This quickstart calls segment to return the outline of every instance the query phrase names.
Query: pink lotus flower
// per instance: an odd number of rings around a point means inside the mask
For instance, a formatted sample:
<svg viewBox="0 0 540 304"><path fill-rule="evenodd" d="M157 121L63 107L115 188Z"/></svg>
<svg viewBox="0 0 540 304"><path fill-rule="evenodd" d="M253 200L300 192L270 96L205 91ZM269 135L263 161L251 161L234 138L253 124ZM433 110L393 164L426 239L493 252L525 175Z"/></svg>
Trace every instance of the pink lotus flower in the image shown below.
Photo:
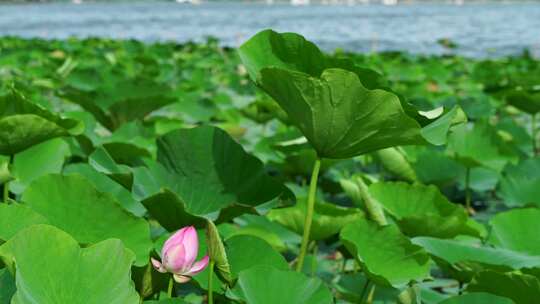
<svg viewBox="0 0 540 304"><path fill-rule="evenodd" d="M192 276L202 271L209 264L209 257L207 255L197 262L195 260L198 254L198 248L199 244L196 230L192 225L181 229L172 235L165 243L162 249L161 254L162 263L152 257L151 260L152 264L156 270L162 273L168 272L172 273L176 282L181 283L188 282Z"/></svg>

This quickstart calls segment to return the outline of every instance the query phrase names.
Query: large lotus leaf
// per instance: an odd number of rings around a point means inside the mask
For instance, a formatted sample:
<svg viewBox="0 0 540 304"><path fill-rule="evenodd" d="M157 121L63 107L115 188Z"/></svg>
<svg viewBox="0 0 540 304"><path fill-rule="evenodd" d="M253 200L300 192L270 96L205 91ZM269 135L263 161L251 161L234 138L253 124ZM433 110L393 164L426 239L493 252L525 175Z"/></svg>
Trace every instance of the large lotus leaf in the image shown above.
<svg viewBox="0 0 540 304"><path fill-rule="evenodd" d="M52 226L44 225L35 225L20 232L14 237L0 247L0 257L15 274L17 290L11 301L12 304L30 304L34 303L47 304L61 303L86 304L116 303L120 304L139 303L139 297L130 278L130 269L135 258L132 252L126 249L120 240L109 239L82 249L77 242L69 234Z"/></svg>
<svg viewBox="0 0 540 304"><path fill-rule="evenodd" d="M273 304L277 303L300 304L308 303L313 304L328 304L332 303L332 296L329 290L319 278L308 278L304 274L288 270L280 270L270 266L264 265L259 265L240 272L238 281L234 293L238 297L248 303L253 304Z"/></svg>
<svg viewBox="0 0 540 304"><path fill-rule="evenodd" d="M155 157L157 149L155 143L156 134L154 129L148 126L143 125L142 121L134 121L132 122L126 123L117 129L109 136L99 138L97 143L102 145L116 162L119 163L130 164L125 162L120 162L117 160L128 159L138 154L141 155L151 155ZM132 151L124 151L129 146ZM114 145L121 145L116 150Z"/></svg>
<svg viewBox="0 0 540 304"><path fill-rule="evenodd" d="M168 298L170 299L155 300L145 301L144 304L184 304L189 303L180 298ZM499 303L495 303L493 304L497 304Z"/></svg>
<svg viewBox="0 0 540 304"><path fill-rule="evenodd" d="M443 238L450 238L464 232L465 224L468 219L466 211L460 206L449 202L445 196L434 186L426 186L418 184L412 185L401 182L388 182L384 183L377 183L370 185L369 190L371 194L385 209L389 213L395 218L400 228L406 235L413 236L431 236Z"/></svg>
<svg viewBox="0 0 540 304"><path fill-rule="evenodd" d="M524 122L520 120L516 120L514 116L508 116L504 117L501 117L496 126L499 133L505 135L505 141L516 151L524 156L531 154L531 148L532 140L531 135L527 130L528 125L523 123Z"/></svg>
<svg viewBox="0 0 540 304"><path fill-rule="evenodd" d="M500 181L498 195L504 199L503 200L504 204L511 207L518 206L523 206L529 204L540 206L540 158L522 160L518 165L508 165L503 172L503 177Z"/></svg>
<svg viewBox="0 0 540 304"><path fill-rule="evenodd" d="M347 158L388 147L403 145L445 142L448 129L452 123L458 122L457 109L445 113L449 123L431 122L424 138L422 126L426 121L411 106L401 101L398 96L381 88L380 76L372 71L359 69L346 60L331 60L324 56L314 45L298 35L289 33L279 34L272 31L262 31L239 48L240 55L252 78L261 88L280 104L291 120L302 132L317 152L319 157L330 158Z"/></svg>
<svg viewBox="0 0 540 304"><path fill-rule="evenodd" d="M70 155L69 145L62 138L55 138L33 146L15 155L13 163L13 174L16 179L9 184L11 192L18 194L22 193L24 190L32 181L41 176L53 173L60 173L64 164L65 159Z"/></svg>
<svg viewBox="0 0 540 304"><path fill-rule="evenodd" d="M112 194L100 192L95 188L93 184L81 175L71 175L67 176L55 175L47 175L36 180L27 188L21 197L24 204L45 217L51 224L69 233L82 244L90 244L111 238L118 238L137 255L136 265L141 266L147 263L152 244L150 238L149 224L142 218L138 218L124 209Z"/></svg>
<svg viewBox="0 0 540 304"><path fill-rule="evenodd" d="M82 124L75 120L69 119L64 119L27 100L14 90L9 93L4 95L0 95L0 154L7 155L13 155L43 141L57 137L80 134L84 128Z"/></svg>
<svg viewBox="0 0 540 304"><path fill-rule="evenodd" d="M108 176L97 171L91 166L85 163L73 163L75 164L70 164L64 167L63 174L65 175L78 174L82 175L92 183L98 191L112 194L125 209L137 216L142 216L146 214L146 210L142 204L134 199L132 193L127 189Z"/></svg>
<svg viewBox="0 0 540 304"><path fill-rule="evenodd" d="M7 241L21 230L27 227L37 224L47 224L48 220L44 217L31 209L21 204L16 203L12 204L0 204L0 241Z"/></svg>
<svg viewBox="0 0 540 304"><path fill-rule="evenodd" d="M16 291L15 279L13 277L9 272L7 269L3 268L4 269L0 269L0 304L10 304L12 298Z"/></svg>
<svg viewBox="0 0 540 304"><path fill-rule="evenodd" d="M221 210L228 207L254 208L262 204L278 199L283 195L290 196L290 191L267 174L262 163L256 158L250 155L224 131L218 128L206 126L189 129L184 129L171 132L158 139L158 163L148 162L148 168L138 168L135 172L134 190L140 197L145 198L161 193L163 189L168 189L178 196L177 201L161 202L165 204L184 204L186 212L194 216L203 216L214 220ZM159 221L169 222L175 218L161 218L170 215L153 212L157 208L152 208L147 201L144 203L151 214ZM177 209L180 207L170 206L162 208Z"/></svg>
<svg viewBox="0 0 540 304"><path fill-rule="evenodd" d="M449 138L448 147L465 166L470 167L483 166L500 172L508 162L517 160L517 158L505 145L500 137L494 132L492 127L485 123L478 123L473 126L463 125L455 127Z"/></svg>
<svg viewBox="0 0 540 304"><path fill-rule="evenodd" d="M340 235L341 240L349 251L360 261L366 273L373 281L386 286L402 287L412 281L420 281L429 276L430 264L430 259L427 253L421 247L414 244L393 225L381 226L373 222L366 220L360 220L344 227Z"/></svg>
<svg viewBox="0 0 540 304"><path fill-rule="evenodd" d="M445 300L438 304L515 304L511 299L483 292L472 292L474 293L469 293L461 295L456 296Z"/></svg>
<svg viewBox="0 0 540 304"><path fill-rule="evenodd" d="M485 292L511 299L517 304L537 304L540 297L540 282L536 277L524 274L512 273L501 273L493 271L482 271L474 279L472 283L468 285L467 290L470 292Z"/></svg>
<svg viewBox="0 0 540 304"><path fill-rule="evenodd" d="M191 225L198 227L203 227L206 223L205 218L191 214L187 211L185 202L179 198L176 194L167 189L163 189L163 190L142 201L143 204L151 215L159 221L160 225L169 231L174 231L184 226Z"/></svg>
<svg viewBox="0 0 540 304"><path fill-rule="evenodd" d="M364 213L359 208L350 208L338 206L334 204L323 202L316 202L315 206L310 235L310 239L315 240L322 240L338 233L346 225L357 221L364 218ZM273 209L268 213L267 217L271 220L278 223L299 234L303 233L306 210L306 199L299 199L295 206Z"/></svg>
<svg viewBox="0 0 540 304"><path fill-rule="evenodd" d="M535 93L533 92L529 92L525 90L517 90L513 89L505 92L505 99L508 103L525 112L533 115L540 112L540 92Z"/></svg>
<svg viewBox="0 0 540 304"><path fill-rule="evenodd" d="M489 242L497 246L525 253L531 255L540 256L540 209L516 209L497 214L490 221L491 230Z"/></svg>
<svg viewBox="0 0 540 304"><path fill-rule="evenodd" d="M69 76L67 85L62 92L63 96L73 102L78 104L86 110L92 113L101 124L111 130L113 130L125 123L134 120L144 118L147 114L168 104L175 102L177 100L172 95L172 91L168 86L147 78L140 77L131 79L113 78L108 78L100 85L85 87L78 84L89 82L87 78L84 82L75 81L71 81L71 78L76 78L82 73L86 74L94 72L82 70L83 71L76 71Z"/></svg>
<svg viewBox="0 0 540 304"><path fill-rule="evenodd" d="M297 125L316 151L319 157L330 158L346 158L392 146L423 143L424 141L420 133L420 124L405 113L397 96L384 90L369 90L363 86L355 73L338 69L326 69L319 78L308 76L303 73L275 68L266 68L261 71L260 86L279 103L282 108L286 111L293 122Z"/></svg>
<svg viewBox="0 0 540 304"><path fill-rule="evenodd" d="M437 119L430 123L424 126L421 131L422 136L430 143L436 145L442 145L446 144L447 140L447 135L451 127L463 123L467 121L467 116L460 107L455 106L449 110L442 113Z"/></svg>
<svg viewBox="0 0 540 304"><path fill-rule="evenodd" d="M415 171L418 178L422 183L427 184L445 185L454 184L462 173L464 176L465 168L460 163L444 153L443 151L432 149L424 149L416 156L417 160L413 165ZM437 170L433 170L433 168L438 168Z"/></svg>
<svg viewBox="0 0 540 304"><path fill-rule="evenodd" d="M288 247L293 247L301 243L301 236L298 234L286 228L280 224L272 221L266 217L249 214L234 218L234 222L241 227L238 227L231 225L227 227L235 227L227 233L227 237L231 237L237 235L248 235L257 237L263 239L268 243L276 250L280 252L286 251Z"/></svg>
<svg viewBox="0 0 540 304"><path fill-rule="evenodd" d="M361 272L357 272L355 273L344 273L339 276L339 280L335 282L334 287L340 298L350 303L363 303L361 299L362 293L369 279ZM400 291L392 287L377 285L374 284L370 286L375 286L375 292L373 296L373 304L385 304L396 303L396 299L398 298Z"/></svg>
<svg viewBox="0 0 540 304"><path fill-rule="evenodd" d="M385 85L384 79L377 73L371 70L357 67L349 59L329 57L322 53L317 46L300 35L293 33L278 33L271 30L264 30L259 33L246 42L239 48L238 52L242 61L245 65L250 76L255 81L258 79L260 71L265 68L270 66L288 70L299 71L314 77L319 77L325 69L332 68L339 68L351 71L358 75L366 87L371 89Z"/></svg>
<svg viewBox="0 0 540 304"><path fill-rule="evenodd" d="M113 179L128 189L132 189L133 176L130 168L125 165L117 164L110 154L102 147L98 147L88 158L88 163L97 171L106 174Z"/></svg>
<svg viewBox="0 0 540 304"><path fill-rule="evenodd" d="M254 236L244 235L235 235L225 241L226 252L233 278L237 278L240 272L258 265L268 265L280 270L288 270L289 266L284 258L278 253L267 243L263 240Z"/></svg>
<svg viewBox="0 0 540 304"><path fill-rule="evenodd" d="M500 269L507 270L540 267L540 256L533 256L510 250L468 244L453 240L446 240L427 237L418 237L413 239L413 243L421 246L432 255L452 265L454 265L462 271L473 273L488 267L495 269Z"/></svg>

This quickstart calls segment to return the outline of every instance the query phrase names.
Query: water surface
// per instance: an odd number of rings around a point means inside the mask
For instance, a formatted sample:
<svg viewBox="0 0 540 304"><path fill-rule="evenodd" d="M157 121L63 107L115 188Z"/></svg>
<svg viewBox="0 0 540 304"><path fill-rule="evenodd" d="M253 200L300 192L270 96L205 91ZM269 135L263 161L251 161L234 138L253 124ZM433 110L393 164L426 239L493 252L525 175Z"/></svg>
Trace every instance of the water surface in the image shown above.
<svg viewBox="0 0 540 304"><path fill-rule="evenodd" d="M209 3L196 6L171 2L161 3L86 3L79 5L64 3L0 5L0 35L16 35L26 37L58 38L98 36L116 38L133 38L146 41L167 40L183 41L194 40L201 41L206 36L218 37L225 45L236 46L261 29L270 28L280 31L292 31L300 33L313 40L325 49L330 50L339 47L350 51L403 50L415 53L428 53L439 54L447 51L436 42L442 38L449 38L460 46L455 52L469 56L496 56L519 53L526 47L536 54L540 54L540 3L518 4L468 4L461 6L446 4L417 4L390 6L377 5L335 6L316 5L296 7L284 4L277 5L230 3Z"/></svg>

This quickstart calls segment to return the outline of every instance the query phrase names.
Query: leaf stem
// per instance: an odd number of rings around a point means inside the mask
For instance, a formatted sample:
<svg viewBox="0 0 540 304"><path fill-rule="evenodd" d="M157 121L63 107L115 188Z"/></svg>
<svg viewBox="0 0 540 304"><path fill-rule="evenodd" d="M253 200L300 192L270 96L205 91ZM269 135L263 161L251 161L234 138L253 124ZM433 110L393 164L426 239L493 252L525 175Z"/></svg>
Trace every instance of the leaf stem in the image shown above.
<svg viewBox="0 0 540 304"><path fill-rule="evenodd" d="M208 286L208 304L213 304L213 277L215 261L211 260L209 266Z"/></svg>
<svg viewBox="0 0 540 304"><path fill-rule="evenodd" d="M168 298L172 298L172 297L174 282L173 276L171 274L171 277L169 279L168 289L167 294L168 294Z"/></svg>
<svg viewBox="0 0 540 304"><path fill-rule="evenodd" d="M9 195L9 182L5 182L3 186L3 202L7 204L8 203Z"/></svg>
<svg viewBox="0 0 540 304"><path fill-rule="evenodd" d="M5 182L3 186L3 202L7 204L9 203L9 178L8 181ZM13 163L14 159L14 155L10 155L9 160L8 166L8 170L9 170L9 166Z"/></svg>
<svg viewBox="0 0 540 304"><path fill-rule="evenodd" d="M536 116L537 115L533 114L531 116L531 123L532 141L532 146L533 156L534 156L538 155L537 142L536 138L537 140Z"/></svg>
<svg viewBox="0 0 540 304"><path fill-rule="evenodd" d="M471 210L471 198L470 179L470 168L468 167L466 168L465 185L465 189L466 207L468 212L472 211Z"/></svg>
<svg viewBox="0 0 540 304"><path fill-rule="evenodd" d="M360 303L363 303L363 301L366 295L366 293L368 289L370 282L370 280L371 279L367 278L362 290L360 297Z"/></svg>
<svg viewBox="0 0 540 304"><path fill-rule="evenodd" d="M314 211L319 171L320 171L321 162L320 158L317 158L314 164L310 182L308 198L306 209L306 215L304 223L304 228L302 241L300 251L298 258L296 267L296 271L299 272L302 270L305 257L309 241L311 227Z"/></svg>

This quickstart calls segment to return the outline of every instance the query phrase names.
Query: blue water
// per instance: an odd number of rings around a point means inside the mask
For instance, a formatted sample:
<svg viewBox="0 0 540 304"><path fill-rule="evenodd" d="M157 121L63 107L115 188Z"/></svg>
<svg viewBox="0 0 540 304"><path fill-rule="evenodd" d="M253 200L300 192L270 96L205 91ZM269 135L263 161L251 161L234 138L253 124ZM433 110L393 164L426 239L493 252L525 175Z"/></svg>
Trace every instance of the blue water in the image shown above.
<svg viewBox="0 0 540 304"><path fill-rule="evenodd" d="M460 46L454 52L468 56L496 56L519 53L526 47L538 56L540 52L540 3L516 4L467 4L460 6L445 4L402 4L395 6L376 5L332 6L315 5L298 7L282 4L277 5L232 3L191 5L171 3L153 3L86 3L75 5L71 3L0 5L0 35L16 35L26 37L58 38L98 36L118 38L134 38L146 41L167 40L185 41L192 40L202 41L205 36L216 36L226 45L236 46L253 34L264 28L301 33L327 50L338 48L354 51L405 50L410 52L438 54L448 52L436 42L442 38L449 38Z"/></svg>

